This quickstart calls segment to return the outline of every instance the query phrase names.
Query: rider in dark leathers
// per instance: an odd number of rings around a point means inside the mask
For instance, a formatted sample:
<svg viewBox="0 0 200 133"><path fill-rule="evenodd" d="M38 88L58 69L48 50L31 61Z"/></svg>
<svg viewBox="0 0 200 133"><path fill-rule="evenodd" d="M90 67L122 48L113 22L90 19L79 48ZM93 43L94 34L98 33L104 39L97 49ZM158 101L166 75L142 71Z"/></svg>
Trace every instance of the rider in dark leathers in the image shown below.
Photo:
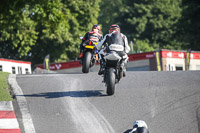
<svg viewBox="0 0 200 133"><path fill-rule="evenodd" d="M103 74L105 68L104 67L104 61L103 57L105 54L105 52L104 52L106 48L102 49L102 46L106 44L106 42L109 46L112 43L116 43L123 46L124 48L124 54L123 56L125 59L123 62L125 66L126 66L128 59L128 57L127 52L128 54L130 50L130 46L129 48L127 37L124 34L120 33L120 27L118 25L115 24L111 25L109 30L109 34L106 34L102 40L97 44L97 49L102 51L99 52L100 60L100 69L98 74L101 75ZM113 37L116 33L117 38L115 37L117 39L113 40L112 39L112 35ZM126 76L125 75L126 68L124 67L123 73L124 75L122 76ZM119 33L118 35L117 37L117 33Z"/></svg>

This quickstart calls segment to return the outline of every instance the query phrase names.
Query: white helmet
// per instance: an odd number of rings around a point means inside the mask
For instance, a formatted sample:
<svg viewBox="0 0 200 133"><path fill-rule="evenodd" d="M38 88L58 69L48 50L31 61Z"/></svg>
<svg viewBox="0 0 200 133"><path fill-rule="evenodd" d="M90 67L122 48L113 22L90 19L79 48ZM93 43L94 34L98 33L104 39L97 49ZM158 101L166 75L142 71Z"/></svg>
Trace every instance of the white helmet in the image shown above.
<svg viewBox="0 0 200 133"><path fill-rule="evenodd" d="M133 129L128 133L149 133L147 124L142 120L136 120L133 124Z"/></svg>

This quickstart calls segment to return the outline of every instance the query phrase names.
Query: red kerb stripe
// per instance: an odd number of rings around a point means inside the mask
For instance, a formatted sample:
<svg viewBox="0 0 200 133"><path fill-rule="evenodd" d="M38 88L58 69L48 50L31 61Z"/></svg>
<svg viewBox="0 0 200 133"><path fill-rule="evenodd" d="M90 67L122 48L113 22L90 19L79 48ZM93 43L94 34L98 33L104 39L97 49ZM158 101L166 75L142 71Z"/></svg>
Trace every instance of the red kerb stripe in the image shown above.
<svg viewBox="0 0 200 133"><path fill-rule="evenodd" d="M21 133L20 129L0 129L0 133Z"/></svg>
<svg viewBox="0 0 200 133"><path fill-rule="evenodd" d="M5 119L10 118L16 118L15 112L13 111L0 111L0 119L4 119L7 118ZM0 131L0 133L1 133L1 132Z"/></svg>

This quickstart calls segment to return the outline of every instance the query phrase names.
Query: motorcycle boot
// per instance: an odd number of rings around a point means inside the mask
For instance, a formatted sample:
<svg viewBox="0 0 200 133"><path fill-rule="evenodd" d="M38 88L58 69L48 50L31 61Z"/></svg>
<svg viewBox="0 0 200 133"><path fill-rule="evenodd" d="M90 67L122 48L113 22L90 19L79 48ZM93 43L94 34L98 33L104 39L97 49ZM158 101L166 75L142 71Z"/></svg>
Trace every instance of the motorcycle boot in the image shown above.
<svg viewBox="0 0 200 133"><path fill-rule="evenodd" d="M83 49L82 51L81 49L80 54L78 58L80 60L79 63L82 64L83 53Z"/></svg>
<svg viewBox="0 0 200 133"><path fill-rule="evenodd" d="M81 43L79 47L80 49L80 53L78 57L78 59L82 59L83 55L83 44Z"/></svg>
<svg viewBox="0 0 200 133"><path fill-rule="evenodd" d="M98 73L98 75L102 75L104 73L105 69L104 63L102 59L100 61L100 69Z"/></svg>
<svg viewBox="0 0 200 133"><path fill-rule="evenodd" d="M81 51L79 57L77 58L81 59L83 56L83 51Z"/></svg>
<svg viewBox="0 0 200 133"><path fill-rule="evenodd" d="M120 67L121 67L121 69L123 72L123 77L127 76L126 75L126 66L124 61L123 61Z"/></svg>
<svg viewBox="0 0 200 133"><path fill-rule="evenodd" d="M126 75L126 68L124 66L123 71L123 77L127 76Z"/></svg>

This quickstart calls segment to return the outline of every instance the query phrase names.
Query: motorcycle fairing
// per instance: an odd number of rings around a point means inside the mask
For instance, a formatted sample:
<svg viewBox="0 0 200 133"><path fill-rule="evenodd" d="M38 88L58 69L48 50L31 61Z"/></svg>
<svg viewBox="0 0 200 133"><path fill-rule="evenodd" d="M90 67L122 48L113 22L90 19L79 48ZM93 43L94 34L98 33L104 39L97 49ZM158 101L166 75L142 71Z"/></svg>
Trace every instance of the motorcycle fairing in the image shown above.
<svg viewBox="0 0 200 133"><path fill-rule="evenodd" d="M119 62L119 60L107 60L106 63L106 67L114 67L115 68L118 64ZM115 70L116 69L114 69L114 70Z"/></svg>
<svg viewBox="0 0 200 133"><path fill-rule="evenodd" d="M120 55L114 51L112 51L108 53L104 56L105 61L106 60L119 60L123 57L118 56Z"/></svg>

